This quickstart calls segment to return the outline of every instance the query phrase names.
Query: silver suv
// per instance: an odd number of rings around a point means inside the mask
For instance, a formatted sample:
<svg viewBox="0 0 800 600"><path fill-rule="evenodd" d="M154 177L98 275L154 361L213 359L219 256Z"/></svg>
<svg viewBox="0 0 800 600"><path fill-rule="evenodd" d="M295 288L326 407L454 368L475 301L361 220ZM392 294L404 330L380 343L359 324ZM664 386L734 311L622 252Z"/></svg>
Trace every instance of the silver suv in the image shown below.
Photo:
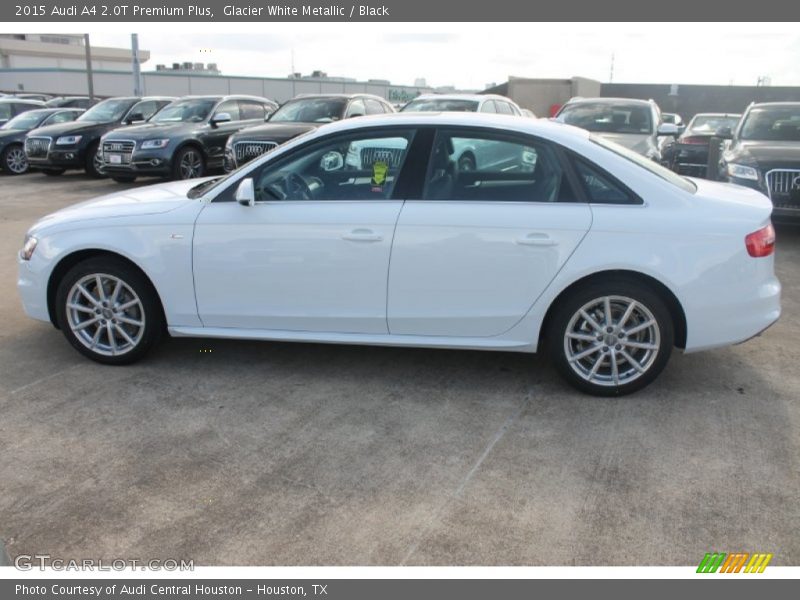
<svg viewBox="0 0 800 600"><path fill-rule="evenodd" d="M605 138L620 144L636 152L657 162L661 162L660 137L665 136L676 136L680 133L677 125L663 122L660 109L653 100L647 100L612 98L573 98L561 107L555 118L556 120L585 129Z"/></svg>

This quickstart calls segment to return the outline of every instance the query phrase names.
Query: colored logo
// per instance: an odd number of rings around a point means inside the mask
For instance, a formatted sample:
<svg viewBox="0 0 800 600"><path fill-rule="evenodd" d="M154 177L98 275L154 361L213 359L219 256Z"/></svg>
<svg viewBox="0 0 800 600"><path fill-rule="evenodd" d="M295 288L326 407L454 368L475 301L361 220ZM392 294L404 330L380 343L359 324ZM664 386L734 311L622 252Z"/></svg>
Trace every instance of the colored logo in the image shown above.
<svg viewBox="0 0 800 600"><path fill-rule="evenodd" d="M699 573L763 573L773 556L771 553L718 553L706 553L695 572Z"/></svg>

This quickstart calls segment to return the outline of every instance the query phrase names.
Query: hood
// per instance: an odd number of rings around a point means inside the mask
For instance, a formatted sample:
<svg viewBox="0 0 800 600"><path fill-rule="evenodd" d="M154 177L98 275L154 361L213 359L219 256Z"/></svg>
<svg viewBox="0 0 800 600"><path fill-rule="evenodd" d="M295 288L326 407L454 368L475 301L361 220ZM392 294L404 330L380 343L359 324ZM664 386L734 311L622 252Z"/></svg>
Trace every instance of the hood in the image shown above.
<svg viewBox="0 0 800 600"><path fill-rule="evenodd" d="M104 130L119 126L117 122L104 123L89 121L72 121L51 125L31 130L27 134L33 137L38 136L46 136L54 138L67 135L77 135L92 131Z"/></svg>
<svg viewBox="0 0 800 600"><path fill-rule="evenodd" d="M280 143L286 141L306 132L314 130L320 127L323 123L282 122L270 123L268 122L264 124L246 128L236 133L233 137L234 141L241 140L275 141Z"/></svg>
<svg viewBox="0 0 800 600"><path fill-rule="evenodd" d="M137 188L107 195L73 205L43 217L31 228L31 233L50 227L100 219L116 218L157 214L171 211L189 202L196 202L187 197L188 190L204 181L214 177L178 181Z"/></svg>
<svg viewBox="0 0 800 600"><path fill-rule="evenodd" d="M205 125L205 122L166 122L162 123L146 123L135 125L125 127L124 132L112 132L104 138L105 140L120 139L137 140L136 141L161 137L170 138L190 133Z"/></svg>
<svg viewBox="0 0 800 600"><path fill-rule="evenodd" d="M606 133L600 132L594 134L603 138L616 143L641 154L646 155L651 146L651 134L646 134Z"/></svg>
<svg viewBox="0 0 800 600"><path fill-rule="evenodd" d="M9 129L5 130L0 128L0 143L5 143L5 142L15 138L20 138L24 137L27 132L26 130L13 129Z"/></svg>
<svg viewBox="0 0 800 600"><path fill-rule="evenodd" d="M762 162L789 162L796 161L800 164L800 142L753 141L739 141L734 148L729 149L729 154L740 159L749 159L749 162L761 163Z"/></svg>

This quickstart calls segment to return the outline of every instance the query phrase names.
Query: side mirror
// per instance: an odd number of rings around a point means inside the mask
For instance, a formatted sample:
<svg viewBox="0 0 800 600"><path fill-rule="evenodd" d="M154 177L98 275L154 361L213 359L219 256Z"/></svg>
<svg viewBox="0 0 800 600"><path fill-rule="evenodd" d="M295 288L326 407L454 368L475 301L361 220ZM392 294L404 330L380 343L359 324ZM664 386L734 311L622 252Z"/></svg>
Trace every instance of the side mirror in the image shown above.
<svg viewBox="0 0 800 600"><path fill-rule="evenodd" d="M658 127L657 134L660 136L678 136L680 132L678 126L674 124L670 123L663 123Z"/></svg>
<svg viewBox="0 0 800 600"><path fill-rule="evenodd" d="M320 162L320 168L325 172L338 171L344 167L344 157L340 152L330 151L323 155Z"/></svg>
<svg viewBox="0 0 800 600"><path fill-rule="evenodd" d="M137 122L144 122L145 120L143 114L139 113L135 113L130 115L125 119L125 123L127 124L131 124Z"/></svg>
<svg viewBox="0 0 800 600"><path fill-rule="evenodd" d="M254 183L252 178L245 178L239 184L236 191L235 198L238 203L244 206L252 207L255 203L255 196Z"/></svg>
<svg viewBox="0 0 800 600"><path fill-rule="evenodd" d="M232 122L232 119L230 113L225 112L221 112L214 115L209 123L213 126L216 126L222 123Z"/></svg>
<svg viewBox="0 0 800 600"><path fill-rule="evenodd" d="M721 127L715 131L715 136L724 139L732 139L733 135L732 127Z"/></svg>

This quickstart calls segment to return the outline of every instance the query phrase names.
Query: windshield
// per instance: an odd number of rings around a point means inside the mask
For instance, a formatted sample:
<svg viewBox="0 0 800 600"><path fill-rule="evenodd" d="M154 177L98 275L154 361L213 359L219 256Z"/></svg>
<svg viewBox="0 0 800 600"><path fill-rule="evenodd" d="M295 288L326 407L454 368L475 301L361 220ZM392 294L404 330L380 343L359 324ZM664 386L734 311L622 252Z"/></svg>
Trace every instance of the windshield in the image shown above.
<svg viewBox="0 0 800 600"><path fill-rule="evenodd" d="M755 108L749 112L741 128L740 137L743 140L783 141L800 141L800 104L793 106Z"/></svg>
<svg viewBox="0 0 800 600"><path fill-rule="evenodd" d="M77 120L80 121L105 122L112 122L120 120L137 101L134 99L109 99L99 103L82 114Z"/></svg>
<svg viewBox="0 0 800 600"><path fill-rule="evenodd" d="M439 112L477 112L479 102L473 100L457 99L434 98L432 99L420 99L412 101L404 107L401 112L426 112L430 111Z"/></svg>
<svg viewBox="0 0 800 600"><path fill-rule="evenodd" d="M651 107L647 105L605 102L581 102L566 105L558 116L557 120L592 132L605 133L632 134L649 134L653 132L652 114Z"/></svg>
<svg viewBox="0 0 800 600"><path fill-rule="evenodd" d="M49 113L34 110L23 113L12 119L2 126L2 129L29 130L39 125Z"/></svg>
<svg viewBox="0 0 800 600"><path fill-rule="evenodd" d="M725 128L735 129L740 119L740 115L697 115L692 120L688 129L693 133L704 134L712 134L720 129Z"/></svg>
<svg viewBox="0 0 800 600"><path fill-rule="evenodd" d="M590 136L591 140L601 146L631 161L654 174L685 191L693 194L697 188L695 184L689 180L660 165L654 161L639 154L621 145L598 136Z"/></svg>
<svg viewBox="0 0 800 600"><path fill-rule="evenodd" d="M310 98L290 101L286 103L273 113L269 119L270 122L290 122L323 123L336 121L342 118L347 101L343 98Z"/></svg>
<svg viewBox="0 0 800 600"><path fill-rule="evenodd" d="M157 113L150 121L163 123L168 122L202 122L208 117L216 103L216 99L193 99L173 102Z"/></svg>

